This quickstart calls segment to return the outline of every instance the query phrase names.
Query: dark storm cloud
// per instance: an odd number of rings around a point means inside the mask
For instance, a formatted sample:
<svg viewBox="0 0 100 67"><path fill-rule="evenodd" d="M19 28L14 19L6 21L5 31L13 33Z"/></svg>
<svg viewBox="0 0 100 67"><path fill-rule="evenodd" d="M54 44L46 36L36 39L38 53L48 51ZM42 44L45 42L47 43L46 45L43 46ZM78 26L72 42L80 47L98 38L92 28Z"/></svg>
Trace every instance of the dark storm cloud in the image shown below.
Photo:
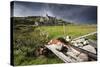
<svg viewBox="0 0 100 67"><path fill-rule="evenodd" d="M50 16L54 16L58 18L61 18L67 21L75 22L80 23L97 23L97 7L95 6L89 6L75 5L68 5L62 4L64 5L60 4L50 4L46 3L48 4L44 3L39 3L25 2L20 2L16 1L15 3L14 1L14 16L45 16L46 14L46 13Z"/></svg>

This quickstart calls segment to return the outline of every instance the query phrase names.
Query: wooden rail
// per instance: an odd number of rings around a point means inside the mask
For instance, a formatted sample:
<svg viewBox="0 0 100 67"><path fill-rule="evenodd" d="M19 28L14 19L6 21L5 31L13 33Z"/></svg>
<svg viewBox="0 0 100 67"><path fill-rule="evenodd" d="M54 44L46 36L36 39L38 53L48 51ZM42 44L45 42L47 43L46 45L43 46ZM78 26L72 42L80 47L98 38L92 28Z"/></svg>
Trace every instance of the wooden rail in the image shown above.
<svg viewBox="0 0 100 67"><path fill-rule="evenodd" d="M78 40L78 39L86 37L92 35L96 34L98 32L94 32L87 34L79 37L72 39L74 40Z"/></svg>

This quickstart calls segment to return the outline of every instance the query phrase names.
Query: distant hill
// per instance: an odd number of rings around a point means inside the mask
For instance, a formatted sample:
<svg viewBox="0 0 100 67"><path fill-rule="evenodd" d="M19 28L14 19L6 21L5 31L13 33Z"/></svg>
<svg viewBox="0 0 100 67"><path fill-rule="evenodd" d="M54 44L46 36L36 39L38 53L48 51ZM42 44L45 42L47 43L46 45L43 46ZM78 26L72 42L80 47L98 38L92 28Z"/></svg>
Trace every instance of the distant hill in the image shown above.
<svg viewBox="0 0 100 67"><path fill-rule="evenodd" d="M11 17L11 21L12 20L14 25L20 24L31 25L61 25L65 24L65 25L69 24L73 24L72 23L65 21L62 19L58 19L55 17L53 17L46 15L46 17L40 16L35 16L21 17Z"/></svg>

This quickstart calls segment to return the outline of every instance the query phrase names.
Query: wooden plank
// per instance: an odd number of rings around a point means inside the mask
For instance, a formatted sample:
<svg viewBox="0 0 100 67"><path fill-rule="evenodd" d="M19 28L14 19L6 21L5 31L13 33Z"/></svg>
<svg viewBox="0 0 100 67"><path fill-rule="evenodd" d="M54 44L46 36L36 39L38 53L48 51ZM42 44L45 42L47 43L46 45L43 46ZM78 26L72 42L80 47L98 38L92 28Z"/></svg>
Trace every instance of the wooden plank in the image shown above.
<svg viewBox="0 0 100 67"><path fill-rule="evenodd" d="M50 50L58 57L63 61L66 63L77 62L76 60L70 58L70 56L67 56L62 53L63 52L58 51L51 46L53 45L44 45Z"/></svg>
<svg viewBox="0 0 100 67"><path fill-rule="evenodd" d="M95 60L97 60L97 54L95 54L85 50L75 46L71 45L72 48L76 49L76 50L86 54L91 58Z"/></svg>
<svg viewBox="0 0 100 67"><path fill-rule="evenodd" d="M97 42L93 40L89 39L88 38L89 44L89 45L94 46L92 47L97 48Z"/></svg>

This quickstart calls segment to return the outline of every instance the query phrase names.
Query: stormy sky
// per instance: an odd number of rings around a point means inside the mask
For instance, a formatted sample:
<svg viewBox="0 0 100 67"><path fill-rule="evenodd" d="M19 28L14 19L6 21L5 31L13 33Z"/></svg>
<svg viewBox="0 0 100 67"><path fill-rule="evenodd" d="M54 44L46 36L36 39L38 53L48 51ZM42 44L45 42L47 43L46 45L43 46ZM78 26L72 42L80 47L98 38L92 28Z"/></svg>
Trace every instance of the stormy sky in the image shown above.
<svg viewBox="0 0 100 67"><path fill-rule="evenodd" d="M13 16L17 17L30 16L45 16L47 13L50 17L51 16L63 19L63 20L68 21L75 23L87 23L96 24L97 22L97 7L95 6L78 5L64 4L57 4L43 3L29 2L23 2L15 1L14 4L14 9L13 7L14 13L13 11Z"/></svg>

